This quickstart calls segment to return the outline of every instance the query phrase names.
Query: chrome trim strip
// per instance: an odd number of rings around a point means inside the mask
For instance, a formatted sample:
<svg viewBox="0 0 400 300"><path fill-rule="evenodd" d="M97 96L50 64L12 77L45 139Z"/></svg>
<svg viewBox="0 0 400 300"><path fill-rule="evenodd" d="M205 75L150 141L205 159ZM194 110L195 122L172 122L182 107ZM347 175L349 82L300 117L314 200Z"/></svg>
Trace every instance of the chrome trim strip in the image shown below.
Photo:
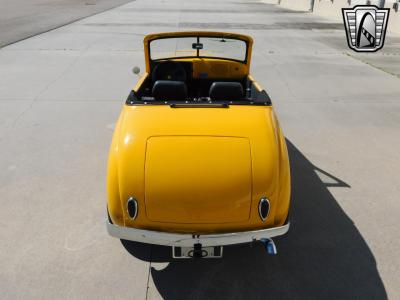
<svg viewBox="0 0 400 300"><path fill-rule="evenodd" d="M199 243L203 246L220 246L245 243L259 240L263 238L271 238L282 235L288 232L290 223L277 227L253 231L218 234L211 234L195 236L191 234L182 234L152 231L120 226L112 224L107 221L107 230L110 235L117 238L145 243L168 246L187 247L192 247L194 244Z"/></svg>

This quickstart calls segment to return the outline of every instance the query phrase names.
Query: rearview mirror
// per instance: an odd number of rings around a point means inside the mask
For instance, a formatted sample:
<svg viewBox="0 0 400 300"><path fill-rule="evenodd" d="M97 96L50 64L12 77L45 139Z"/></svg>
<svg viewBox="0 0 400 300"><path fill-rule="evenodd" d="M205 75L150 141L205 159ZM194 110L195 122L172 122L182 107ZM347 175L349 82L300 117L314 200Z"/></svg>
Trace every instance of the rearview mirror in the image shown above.
<svg viewBox="0 0 400 300"><path fill-rule="evenodd" d="M201 43L193 43L192 45L192 49L200 50L203 49L203 44Z"/></svg>

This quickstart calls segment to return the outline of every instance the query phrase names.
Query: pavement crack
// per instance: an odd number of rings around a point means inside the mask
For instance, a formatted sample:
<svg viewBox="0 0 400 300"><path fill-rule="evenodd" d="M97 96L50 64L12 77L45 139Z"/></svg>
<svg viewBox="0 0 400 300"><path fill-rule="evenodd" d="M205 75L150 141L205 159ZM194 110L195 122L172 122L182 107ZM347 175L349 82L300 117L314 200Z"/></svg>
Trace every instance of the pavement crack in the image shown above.
<svg viewBox="0 0 400 300"><path fill-rule="evenodd" d="M349 53L345 52L344 54L349 57L365 64L383 72L387 74L391 75L396 78L400 79L400 74L397 74L389 71L372 63L362 59L363 58L360 58L356 57Z"/></svg>
<svg viewBox="0 0 400 300"><path fill-rule="evenodd" d="M12 127L15 127L20 118L28 111L33 107L33 103L35 102L35 98L33 101L31 101L30 105L19 114L16 117L13 121L12 123Z"/></svg>
<svg viewBox="0 0 400 300"><path fill-rule="evenodd" d="M152 256L153 252L153 246L151 245L150 249L150 253L149 266L147 279L146 288L146 294L145 299L147 300L148 298L149 284L151 271L153 255Z"/></svg>

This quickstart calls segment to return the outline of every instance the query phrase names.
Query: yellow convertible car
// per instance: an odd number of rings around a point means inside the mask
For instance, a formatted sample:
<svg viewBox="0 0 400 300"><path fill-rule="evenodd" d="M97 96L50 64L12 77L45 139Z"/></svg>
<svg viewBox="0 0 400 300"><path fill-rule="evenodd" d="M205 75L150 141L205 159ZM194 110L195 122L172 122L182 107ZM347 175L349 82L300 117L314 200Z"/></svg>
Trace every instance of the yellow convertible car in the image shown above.
<svg viewBox="0 0 400 300"><path fill-rule="evenodd" d="M152 34L145 37L144 44L146 70L128 97L117 122L109 154L107 186L108 194L108 231L110 235L125 240L161 245L171 246L173 257L179 258L194 257L221 257L224 245L262 241L269 253L276 254L276 247L271 238L285 234L289 228L288 214L290 203L290 169L285 139L268 95L249 73L253 40L248 35L214 32L177 32Z"/></svg>

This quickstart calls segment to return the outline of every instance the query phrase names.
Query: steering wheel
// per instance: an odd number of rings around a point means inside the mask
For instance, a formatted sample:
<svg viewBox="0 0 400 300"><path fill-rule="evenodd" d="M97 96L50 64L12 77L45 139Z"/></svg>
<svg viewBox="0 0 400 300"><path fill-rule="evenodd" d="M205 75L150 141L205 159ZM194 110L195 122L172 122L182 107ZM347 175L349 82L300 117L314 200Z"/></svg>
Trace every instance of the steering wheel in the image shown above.
<svg viewBox="0 0 400 300"><path fill-rule="evenodd" d="M170 61L166 61L164 62L160 62L154 69L152 73L152 81L154 82L158 80L163 80L182 81L186 81L187 76L186 71L182 65L181 63L177 62Z"/></svg>

